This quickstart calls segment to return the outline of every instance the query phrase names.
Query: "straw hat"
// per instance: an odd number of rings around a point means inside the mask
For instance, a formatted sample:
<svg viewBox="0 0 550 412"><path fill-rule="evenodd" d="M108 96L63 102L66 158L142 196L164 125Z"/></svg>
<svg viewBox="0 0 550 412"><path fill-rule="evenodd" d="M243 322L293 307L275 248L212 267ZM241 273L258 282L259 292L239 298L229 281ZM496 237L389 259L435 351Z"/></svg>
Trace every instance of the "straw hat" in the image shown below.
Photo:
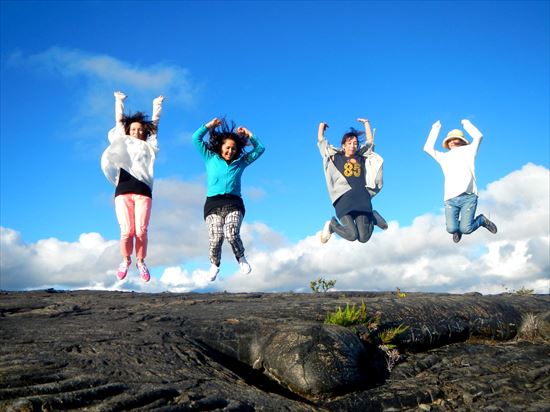
<svg viewBox="0 0 550 412"><path fill-rule="evenodd" d="M468 145L469 143L467 139L465 139L464 134L461 130L457 129L454 129L449 132L446 137L443 141L442 144L445 149L449 149L448 144L449 141L453 139L459 139L463 141L465 145Z"/></svg>

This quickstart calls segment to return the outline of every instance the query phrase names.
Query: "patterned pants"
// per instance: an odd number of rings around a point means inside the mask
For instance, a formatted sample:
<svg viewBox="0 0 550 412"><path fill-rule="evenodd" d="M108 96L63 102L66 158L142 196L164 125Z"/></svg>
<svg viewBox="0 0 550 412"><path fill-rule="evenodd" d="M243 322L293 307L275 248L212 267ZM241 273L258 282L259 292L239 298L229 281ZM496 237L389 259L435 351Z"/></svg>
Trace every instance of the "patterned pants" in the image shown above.
<svg viewBox="0 0 550 412"><path fill-rule="evenodd" d="M234 255L238 259L244 256L244 247L240 235L240 229L243 218L242 212L232 207L222 207L216 209L206 217L206 224L208 225L210 246L209 247L209 260L218 267L220 265L223 239L227 238L233 250Z"/></svg>

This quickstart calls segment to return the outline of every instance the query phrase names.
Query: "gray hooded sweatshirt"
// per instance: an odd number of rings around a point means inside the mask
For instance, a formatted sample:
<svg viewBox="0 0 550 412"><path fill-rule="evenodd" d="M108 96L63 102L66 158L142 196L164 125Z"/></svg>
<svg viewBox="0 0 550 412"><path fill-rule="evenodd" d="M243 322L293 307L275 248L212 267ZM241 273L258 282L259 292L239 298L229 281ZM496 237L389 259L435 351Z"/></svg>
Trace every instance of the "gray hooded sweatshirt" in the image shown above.
<svg viewBox="0 0 550 412"><path fill-rule="evenodd" d="M340 172L335 165L333 159L334 155L343 151L330 145L326 139L318 140L318 147L323 160L323 165L326 182L329 195L333 204L345 193L352 189L344 175ZM365 176L365 185L372 198L382 189L383 183L383 158L373 151L373 146L366 145L361 150L363 153Z"/></svg>

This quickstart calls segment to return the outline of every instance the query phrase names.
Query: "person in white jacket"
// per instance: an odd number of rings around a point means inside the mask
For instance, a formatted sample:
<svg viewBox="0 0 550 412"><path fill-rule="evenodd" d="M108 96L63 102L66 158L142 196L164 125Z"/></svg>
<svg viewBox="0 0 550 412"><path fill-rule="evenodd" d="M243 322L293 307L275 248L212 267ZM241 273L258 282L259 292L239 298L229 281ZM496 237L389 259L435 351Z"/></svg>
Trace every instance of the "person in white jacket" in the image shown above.
<svg viewBox="0 0 550 412"><path fill-rule="evenodd" d="M154 164L158 150L157 135L158 124L164 97L161 95L153 100L153 114L151 120L142 112L137 112L132 115L124 115L124 101L127 96L123 93L118 91L114 93L115 99L115 114L116 126L107 133L110 144L101 157L101 167L106 177L115 187L115 210L121 233L120 248L123 259L119 266L117 273L118 280L123 280L126 276L130 265L135 238L136 265L142 279L147 283L150 279L150 273L144 261L147 254L148 236L148 229L151 212L154 171Z"/></svg>
<svg viewBox="0 0 550 412"><path fill-rule="evenodd" d="M372 208L371 199L382 189L382 167L383 159L377 154L373 152L374 139L369 120L359 117L358 121L364 125L365 132L358 131L353 128L342 136L342 149L338 149L328 143L323 135L328 125L322 121L319 125L318 134L318 147L323 160L323 164L327 188L337 216L326 222L320 235L321 243L327 243L332 233L336 233L343 238L349 241L357 241L364 243L370 239L375 224L384 230L388 227L386 221ZM359 136L366 134L366 142L363 147L359 147Z"/></svg>
<svg viewBox="0 0 550 412"><path fill-rule="evenodd" d="M480 226L484 227L492 233L497 233L497 226L482 214L475 216L478 199L478 195L475 172L475 161L483 135L470 121L465 119L461 122L464 129L472 138L471 144L465 137L461 129L455 129L450 131L442 143L447 152L441 152L433 149L441 128L441 124L439 120L434 123L424 146L424 151L438 162L444 174L444 197L446 224L446 231L453 235L453 241L458 244L463 234L469 234L477 230Z"/></svg>

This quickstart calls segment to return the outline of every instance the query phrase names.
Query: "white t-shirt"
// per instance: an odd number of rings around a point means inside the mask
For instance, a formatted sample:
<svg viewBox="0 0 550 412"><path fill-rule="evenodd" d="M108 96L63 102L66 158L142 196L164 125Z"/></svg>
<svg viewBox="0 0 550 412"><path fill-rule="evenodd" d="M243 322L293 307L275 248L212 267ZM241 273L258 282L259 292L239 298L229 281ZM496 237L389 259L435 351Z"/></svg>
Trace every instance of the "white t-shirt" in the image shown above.
<svg viewBox="0 0 550 412"><path fill-rule="evenodd" d="M437 133L430 133L427 141L424 147L424 151L434 158L438 162L442 169L445 181L444 186L444 199L445 201L464 193L472 193L477 195L477 187L475 173L475 161L481 140L482 136L473 136L472 143L468 145L457 147L447 152L441 152L434 149L434 144L437 137Z"/></svg>

